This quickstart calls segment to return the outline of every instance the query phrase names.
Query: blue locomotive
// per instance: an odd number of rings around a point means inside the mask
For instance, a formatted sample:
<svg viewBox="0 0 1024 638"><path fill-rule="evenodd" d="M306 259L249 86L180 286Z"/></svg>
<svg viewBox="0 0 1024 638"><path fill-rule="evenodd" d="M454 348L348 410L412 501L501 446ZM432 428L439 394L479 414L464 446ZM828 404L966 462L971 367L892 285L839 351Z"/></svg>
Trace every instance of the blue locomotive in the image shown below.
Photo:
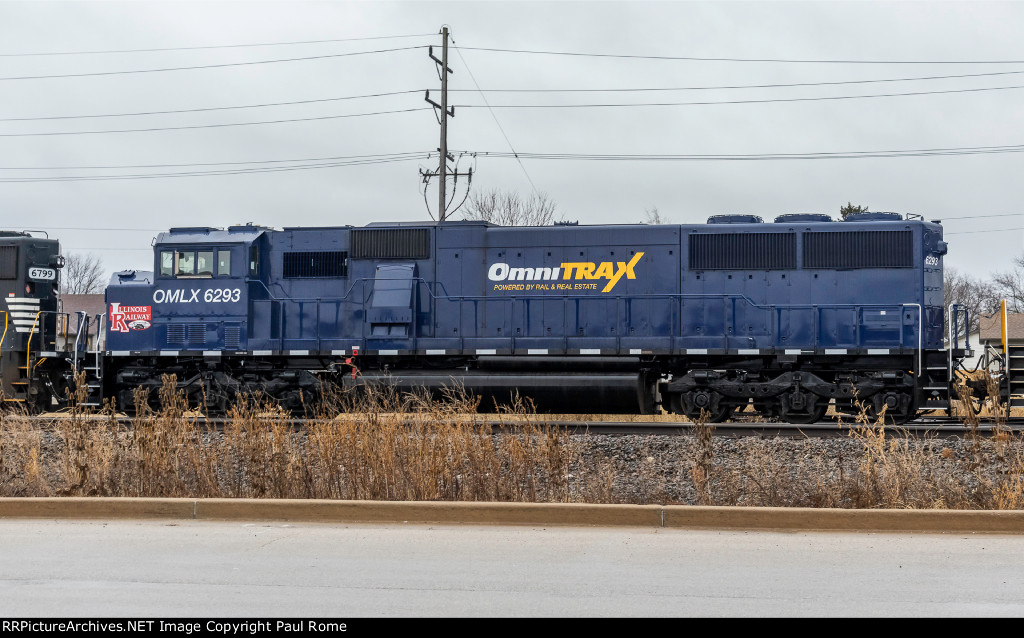
<svg viewBox="0 0 1024 638"><path fill-rule="evenodd" d="M821 419L830 403L840 413L857 411L856 401L899 422L913 418L920 409L948 406L952 370L964 352L944 343L942 256L947 252L940 224L890 213L853 213L840 223L822 215L784 215L767 224L753 215L713 216L706 224L501 227L482 222L376 223L362 227L272 228L250 225L216 228L172 228L155 239L153 272L117 272L106 291L105 344L94 365L97 391L131 410L136 387L158 388L163 374L176 373L180 387L213 410L224 408L238 392L259 390L293 410L305 406L323 384L358 384L385 377L401 386L437 388L457 382L490 401L507 400L515 390L553 412L654 412L657 408L718 421L751 404L764 415L802 424Z"/></svg>

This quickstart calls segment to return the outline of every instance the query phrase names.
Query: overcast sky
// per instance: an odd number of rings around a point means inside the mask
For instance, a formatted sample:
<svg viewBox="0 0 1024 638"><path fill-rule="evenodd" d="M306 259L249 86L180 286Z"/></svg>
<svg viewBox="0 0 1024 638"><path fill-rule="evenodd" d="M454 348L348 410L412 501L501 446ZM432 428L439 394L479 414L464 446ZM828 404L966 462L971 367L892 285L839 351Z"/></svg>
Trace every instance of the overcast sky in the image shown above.
<svg viewBox="0 0 1024 638"><path fill-rule="evenodd" d="M18 229L44 229L70 252L96 252L108 270L152 267L150 241L169 226L256 223L275 227L362 224L380 220L429 221L418 171L435 169L440 129L422 91L439 101L439 80L425 45L440 56L440 26L448 24L457 47L451 49L449 148L479 154L460 158L460 169L476 168L472 188L547 193L565 218L585 224L640 222L653 206L672 223L701 223L711 214L750 213L766 219L793 212L837 213L846 202L943 220L950 249L946 265L980 276L1006 269L1024 250L1023 149L952 155L827 159L753 159L776 154L863 153L1024 145L1024 45L1024 3L948 2L235 2L0 2L0 226ZM747 156L739 160L640 161L487 157L512 150L525 154ZM386 163L330 159L414 153ZM144 175L198 172L222 174L153 178ZM306 168L252 173L266 167ZM751 85L814 84L752 89ZM427 199L436 213L436 190Z"/></svg>

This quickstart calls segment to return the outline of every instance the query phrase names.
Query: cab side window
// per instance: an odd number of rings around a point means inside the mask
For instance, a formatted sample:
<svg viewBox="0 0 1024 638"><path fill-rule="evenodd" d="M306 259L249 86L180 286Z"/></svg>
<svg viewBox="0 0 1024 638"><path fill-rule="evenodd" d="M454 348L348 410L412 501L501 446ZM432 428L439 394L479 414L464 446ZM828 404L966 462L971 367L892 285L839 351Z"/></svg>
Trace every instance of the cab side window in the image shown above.
<svg viewBox="0 0 1024 638"><path fill-rule="evenodd" d="M199 276L207 276L212 277L214 272L213 251L198 251L196 254L196 269L195 274Z"/></svg>
<svg viewBox="0 0 1024 638"><path fill-rule="evenodd" d="M175 270L175 276L193 276L196 274L195 263L195 253L191 251L177 251L177 266Z"/></svg>
<svg viewBox="0 0 1024 638"><path fill-rule="evenodd" d="M231 259L230 261L231 254L229 250L217 250L217 276L231 276Z"/></svg>
<svg viewBox="0 0 1024 638"><path fill-rule="evenodd" d="M161 276L166 276L168 277L173 276L174 270L174 251L160 251L160 266L159 271Z"/></svg>
<svg viewBox="0 0 1024 638"><path fill-rule="evenodd" d="M251 245L249 253L249 276L259 276L259 253L257 245Z"/></svg>
<svg viewBox="0 0 1024 638"><path fill-rule="evenodd" d="M182 249L159 251L158 267L160 277L185 277L189 278L198 277L230 277L232 273L231 258L231 249L221 249L197 250Z"/></svg>

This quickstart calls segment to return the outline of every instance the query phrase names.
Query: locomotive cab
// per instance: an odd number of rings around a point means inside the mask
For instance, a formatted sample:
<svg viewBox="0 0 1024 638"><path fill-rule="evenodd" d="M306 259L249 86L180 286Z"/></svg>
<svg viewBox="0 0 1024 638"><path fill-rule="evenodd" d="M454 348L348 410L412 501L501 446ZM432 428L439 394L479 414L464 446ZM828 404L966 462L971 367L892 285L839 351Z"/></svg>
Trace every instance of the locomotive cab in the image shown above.
<svg viewBox="0 0 1024 638"><path fill-rule="evenodd" d="M246 323L250 273L259 272L258 239L264 228L243 225L226 230L203 227L173 228L157 237L154 252L154 271L150 273L134 273L132 277L115 276L107 290L108 321L108 348L113 356L130 356L141 353L237 350L244 349L247 336Z"/></svg>

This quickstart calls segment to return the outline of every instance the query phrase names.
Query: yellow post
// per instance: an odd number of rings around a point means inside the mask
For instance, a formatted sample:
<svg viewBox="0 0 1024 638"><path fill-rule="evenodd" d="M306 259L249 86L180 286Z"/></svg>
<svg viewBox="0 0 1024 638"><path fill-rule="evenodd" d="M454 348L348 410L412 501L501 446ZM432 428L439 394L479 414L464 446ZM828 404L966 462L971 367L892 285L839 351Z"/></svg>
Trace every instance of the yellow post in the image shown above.
<svg viewBox="0 0 1024 638"><path fill-rule="evenodd" d="M1008 353L1007 322L1007 310L1006 301L1004 298L1001 302L1001 337L1003 345L1003 350L1005 356Z"/></svg>

